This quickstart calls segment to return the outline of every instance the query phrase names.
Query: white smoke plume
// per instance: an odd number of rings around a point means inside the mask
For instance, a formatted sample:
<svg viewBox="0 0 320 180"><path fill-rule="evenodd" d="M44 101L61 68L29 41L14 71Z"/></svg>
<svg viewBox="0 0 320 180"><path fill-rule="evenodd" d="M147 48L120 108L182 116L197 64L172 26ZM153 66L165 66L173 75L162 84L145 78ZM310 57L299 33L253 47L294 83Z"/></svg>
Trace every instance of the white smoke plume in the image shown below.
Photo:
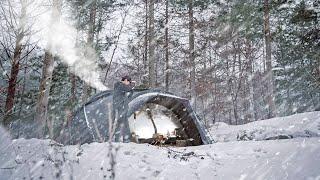
<svg viewBox="0 0 320 180"><path fill-rule="evenodd" d="M43 44L47 44L45 48L49 49L52 54L59 57L70 69L70 71L80 78L92 87L98 90L103 91L108 89L102 82L100 78L99 73L96 62L97 56L95 50L90 47L76 47L77 36L77 32L76 28L72 26L72 24L62 17L58 20L52 20L52 13L48 11L45 13L41 14L35 24L41 31L39 34L42 41L43 39Z"/></svg>
<svg viewBox="0 0 320 180"><path fill-rule="evenodd" d="M102 91L107 89L101 82L95 61L97 57L95 51L90 47L76 47L76 32L75 28L61 21L53 26L53 31L49 35L47 39L51 47L50 50L53 54L59 56L62 60L65 63L69 66L71 71L91 86L97 89Z"/></svg>

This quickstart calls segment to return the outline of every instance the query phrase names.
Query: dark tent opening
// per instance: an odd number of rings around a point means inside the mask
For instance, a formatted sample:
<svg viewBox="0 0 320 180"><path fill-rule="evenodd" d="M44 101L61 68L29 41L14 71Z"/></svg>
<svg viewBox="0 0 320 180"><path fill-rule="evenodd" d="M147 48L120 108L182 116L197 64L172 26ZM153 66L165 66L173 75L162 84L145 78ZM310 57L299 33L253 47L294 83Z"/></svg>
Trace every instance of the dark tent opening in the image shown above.
<svg viewBox="0 0 320 180"><path fill-rule="evenodd" d="M131 141L138 143L148 143L156 145L186 146L195 145L209 144L212 142L210 137L204 126L197 115L192 109L188 100L183 98L178 97L168 93L164 93L157 90L135 90L129 102L128 119L132 136ZM113 91L106 91L96 95L88 102L78 109L74 116L74 117L67 130L66 137L63 141L64 144L81 144L95 142L101 142L108 141L112 130L112 97Z"/></svg>

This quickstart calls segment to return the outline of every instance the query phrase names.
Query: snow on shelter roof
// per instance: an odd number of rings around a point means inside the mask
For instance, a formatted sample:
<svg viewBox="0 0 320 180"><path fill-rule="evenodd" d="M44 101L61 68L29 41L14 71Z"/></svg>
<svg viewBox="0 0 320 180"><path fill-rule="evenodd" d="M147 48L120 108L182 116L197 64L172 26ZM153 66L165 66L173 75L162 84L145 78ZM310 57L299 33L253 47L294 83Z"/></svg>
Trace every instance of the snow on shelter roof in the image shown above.
<svg viewBox="0 0 320 180"><path fill-rule="evenodd" d="M109 119L111 118L112 108L112 101L113 91L109 90L96 94L86 103L76 111L73 119L70 124L66 134L62 141L65 144L82 144L86 143L107 141L109 138ZM193 110L188 100L169 93L154 89L150 90L144 90L134 90L132 96L129 100L128 118L136 111L140 110L146 103L152 103L161 105L171 110L179 119L182 126L190 138L193 139L196 145L207 144L213 143L210 136L199 118Z"/></svg>

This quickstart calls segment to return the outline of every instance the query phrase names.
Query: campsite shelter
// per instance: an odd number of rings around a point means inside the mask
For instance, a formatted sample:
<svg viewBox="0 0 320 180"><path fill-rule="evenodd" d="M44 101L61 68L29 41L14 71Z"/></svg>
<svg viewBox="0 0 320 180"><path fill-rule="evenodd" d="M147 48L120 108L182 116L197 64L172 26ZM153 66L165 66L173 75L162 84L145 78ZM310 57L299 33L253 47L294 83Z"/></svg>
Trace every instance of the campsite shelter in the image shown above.
<svg viewBox="0 0 320 180"><path fill-rule="evenodd" d="M162 111L166 110L167 113L162 113L163 116L170 116L174 115L174 118L161 118L157 121L165 121L161 119L171 119L177 126L176 130L182 132L180 139L190 141L189 145L195 145L210 144L212 141L202 122L193 110L188 100L171 94L162 92L159 90L133 90L133 93L129 101L128 117L132 128L132 117L136 118L137 112L147 111L150 107L152 108L160 106ZM81 144L95 142L103 142L109 140L109 132L112 131L112 101L113 91L111 90L99 93L94 96L86 103L75 112L74 116L67 129L67 135L64 140L63 144ZM149 142L144 139L137 139L137 143L145 142ZM153 131L152 125L150 130ZM139 116L143 118L143 115ZM138 118L137 122L139 122Z"/></svg>

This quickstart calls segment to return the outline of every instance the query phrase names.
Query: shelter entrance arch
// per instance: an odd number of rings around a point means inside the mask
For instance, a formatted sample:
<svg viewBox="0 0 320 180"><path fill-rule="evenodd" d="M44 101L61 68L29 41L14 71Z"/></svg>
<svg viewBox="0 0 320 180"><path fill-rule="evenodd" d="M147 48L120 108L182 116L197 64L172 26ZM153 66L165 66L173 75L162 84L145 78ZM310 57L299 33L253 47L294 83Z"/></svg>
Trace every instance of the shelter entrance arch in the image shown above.
<svg viewBox="0 0 320 180"><path fill-rule="evenodd" d="M177 136L176 141L181 140L188 141L190 145L199 145L212 143L211 139L200 119L193 110L188 100L171 94L162 92L158 90L134 90L132 96L129 101L127 115L129 118L136 116L137 123L140 111L140 118L144 116L150 119L149 114L156 117L155 121L157 121L157 115L162 115L167 119L171 119L170 123L172 123L177 127L173 127ZM112 111L112 100L113 91L105 91L95 95L86 103L76 111L73 118L66 131L67 134L62 143L67 144L81 144L93 142L99 142L108 141L110 135L109 131L110 119ZM138 143L148 142L149 137L142 138L141 133ZM158 135L167 135L167 131L166 133L160 131L160 126ZM151 133L156 134L153 127L151 128ZM172 134L172 128L168 131ZM151 110L148 112L147 107Z"/></svg>

